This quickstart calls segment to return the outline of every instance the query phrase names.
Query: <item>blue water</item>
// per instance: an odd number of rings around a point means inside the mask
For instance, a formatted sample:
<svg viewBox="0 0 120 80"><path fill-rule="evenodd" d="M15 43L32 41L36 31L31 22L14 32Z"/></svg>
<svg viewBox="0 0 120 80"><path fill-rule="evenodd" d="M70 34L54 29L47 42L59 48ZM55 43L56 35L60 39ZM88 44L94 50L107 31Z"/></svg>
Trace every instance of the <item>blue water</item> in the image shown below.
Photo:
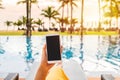
<svg viewBox="0 0 120 80"><path fill-rule="evenodd" d="M76 36L62 36L60 37L61 41L62 46L63 44L63 49L62 58L63 60L67 59L68 60L72 58L76 59L81 66L82 66L85 71L110 71L119 72L120 70L120 41L119 36L82 36L84 37ZM40 61L42 48L45 43L45 36L33 36L30 38L29 38L25 36L0 36L0 72L4 73L11 72L19 72L20 74L24 74L25 77L28 71L29 72L33 62L37 62Z"/></svg>

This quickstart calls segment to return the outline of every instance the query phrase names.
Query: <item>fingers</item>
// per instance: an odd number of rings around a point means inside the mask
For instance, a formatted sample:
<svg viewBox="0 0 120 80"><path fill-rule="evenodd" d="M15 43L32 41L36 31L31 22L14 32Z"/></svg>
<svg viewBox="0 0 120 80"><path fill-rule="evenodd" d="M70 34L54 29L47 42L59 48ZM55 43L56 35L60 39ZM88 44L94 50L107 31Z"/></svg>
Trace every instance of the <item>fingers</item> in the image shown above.
<svg viewBox="0 0 120 80"><path fill-rule="evenodd" d="M60 52L62 55L63 48L62 44L60 47Z"/></svg>
<svg viewBox="0 0 120 80"><path fill-rule="evenodd" d="M42 51L42 60L47 60L46 49L46 44L44 44Z"/></svg>
<svg viewBox="0 0 120 80"><path fill-rule="evenodd" d="M43 49L43 51L46 51L46 44L44 44Z"/></svg>

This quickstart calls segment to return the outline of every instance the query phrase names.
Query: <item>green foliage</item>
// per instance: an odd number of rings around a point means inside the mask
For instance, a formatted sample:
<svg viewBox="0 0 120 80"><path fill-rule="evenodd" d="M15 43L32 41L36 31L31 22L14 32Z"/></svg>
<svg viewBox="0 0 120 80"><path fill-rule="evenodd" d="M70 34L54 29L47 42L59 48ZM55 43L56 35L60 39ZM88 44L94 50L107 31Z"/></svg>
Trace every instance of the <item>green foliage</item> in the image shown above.
<svg viewBox="0 0 120 80"><path fill-rule="evenodd" d="M55 10L54 7L51 7L49 6L45 9L43 9L41 15L43 15L45 17L49 18L49 28L51 23L51 18L56 19L59 14L58 11Z"/></svg>
<svg viewBox="0 0 120 80"><path fill-rule="evenodd" d="M18 20L16 23L17 26L20 26L24 23L20 20Z"/></svg>
<svg viewBox="0 0 120 80"><path fill-rule="evenodd" d="M119 9L120 1L112 0L102 0L102 2L106 3L102 6L103 14L104 17L118 17L119 11Z"/></svg>
<svg viewBox="0 0 120 80"><path fill-rule="evenodd" d="M18 4L22 4L21 3L25 4L26 2L26 0L20 0L16 3ZM38 0L31 0L31 3L38 3Z"/></svg>
<svg viewBox="0 0 120 80"><path fill-rule="evenodd" d="M78 19L77 18L73 18L71 22L73 23L71 24L75 24L78 23Z"/></svg>
<svg viewBox="0 0 120 80"><path fill-rule="evenodd" d="M62 22L66 24L70 24L70 22L72 22L72 24L74 24L78 23L78 19L77 18L73 18L72 21L69 20L68 17L64 17L63 19L61 18L57 18L57 22L59 23L63 23Z"/></svg>
<svg viewBox="0 0 120 80"><path fill-rule="evenodd" d="M39 25L39 26L43 24L44 22L43 23L41 19L39 19L33 22L38 25Z"/></svg>
<svg viewBox="0 0 120 80"><path fill-rule="evenodd" d="M24 16L22 16L22 21L23 25L26 25L27 18Z"/></svg>
<svg viewBox="0 0 120 80"><path fill-rule="evenodd" d="M69 24L70 23L68 17L65 17L63 20L65 24Z"/></svg>
<svg viewBox="0 0 120 80"><path fill-rule="evenodd" d="M2 5L2 0L0 0L0 9L4 9Z"/></svg>
<svg viewBox="0 0 120 80"><path fill-rule="evenodd" d="M42 15L49 18L49 19L54 18L52 19L56 19L56 16L59 15L58 11L54 10L54 8L49 6L47 9L43 9L41 15Z"/></svg>
<svg viewBox="0 0 120 80"><path fill-rule="evenodd" d="M12 21L8 21L8 20L4 23L8 26L11 26Z"/></svg>
<svg viewBox="0 0 120 80"><path fill-rule="evenodd" d="M65 6L66 5L70 4L70 0L58 0L61 4L61 5L58 9L58 10ZM73 6L78 7L76 3L74 2L77 0L72 0L72 4Z"/></svg>
<svg viewBox="0 0 120 80"><path fill-rule="evenodd" d="M59 17L55 20L59 23L62 23L69 24L69 22L68 17L61 18Z"/></svg>

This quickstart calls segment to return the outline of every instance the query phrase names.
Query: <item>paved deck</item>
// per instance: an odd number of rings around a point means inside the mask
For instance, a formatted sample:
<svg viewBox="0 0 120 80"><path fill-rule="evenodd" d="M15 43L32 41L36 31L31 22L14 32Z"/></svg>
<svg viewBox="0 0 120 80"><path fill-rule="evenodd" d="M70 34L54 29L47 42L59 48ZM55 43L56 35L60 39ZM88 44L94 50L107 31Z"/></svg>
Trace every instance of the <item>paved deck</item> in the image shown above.
<svg viewBox="0 0 120 80"><path fill-rule="evenodd" d="M31 70L28 76L26 77L26 79L22 78L19 79L19 80L34 80L35 75L38 68L39 67L39 63L38 62L36 62L33 65L31 69ZM86 76L87 80L101 80L100 76L103 72L91 72L84 75ZM116 75L113 75L115 77L115 80L120 80L120 76L119 75L116 76ZM71 69L68 70L75 69L77 67L74 65L71 66ZM3 78L0 78L0 80L3 80ZM111 73L111 72L107 72L107 73ZM76 75L78 75L82 74L82 73ZM72 75L74 77L76 74L75 75ZM69 67L69 66L66 66L66 67ZM79 78L77 80L79 80ZM72 80L72 79L69 79ZM82 78L80 77L80 78ZM31 73L32 73L32 74ZM113 73L114 74L114 73ZM81 79L80 79L81 80Z"/></svg>
<svg viewBox="0 0 120 80"><path fill-rule="evenodd" d="M89 77L88 80L101 80L101 78L95 77ZM120 77L116 77L115 80L120 80ZM20 78L19 80L26 80L24 78ZM2 78L0 78L0 80L5 80Z"/></svg>

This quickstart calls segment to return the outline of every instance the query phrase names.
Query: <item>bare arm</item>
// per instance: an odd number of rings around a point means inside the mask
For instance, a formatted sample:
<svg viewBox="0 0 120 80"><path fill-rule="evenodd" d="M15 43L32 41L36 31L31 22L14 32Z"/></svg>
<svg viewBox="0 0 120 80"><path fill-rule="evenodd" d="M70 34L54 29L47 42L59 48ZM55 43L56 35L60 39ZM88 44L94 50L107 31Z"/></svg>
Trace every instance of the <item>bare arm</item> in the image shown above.
<svg viewBox="0 0 120 80"><path fill-rule="evenodd" d="M45 44L42 51L42 57L41 62L35 77L35 80L45 80L50 68L55 64L48 64L47 61L46 46ZM62 52L62 45L60 48L61 54Z"/></svg>
<svg viewBox="0 0 120 80"><path fill-rule="evenodd" d="M45 80L45 79L47 75L48 71L44 69L44 66L40 66L38 70L36 75L35 80Z"/></svg>
<svg viewBox="0 0 120 80"><path fill-rule="evenodd" d="M45 80L45 79L47 75L49 70L54 64L48 64L47 61L46 49L46 45L44 45L42 52L42 57L40 67L39 67L35 77L35 80Z"/></svg>

